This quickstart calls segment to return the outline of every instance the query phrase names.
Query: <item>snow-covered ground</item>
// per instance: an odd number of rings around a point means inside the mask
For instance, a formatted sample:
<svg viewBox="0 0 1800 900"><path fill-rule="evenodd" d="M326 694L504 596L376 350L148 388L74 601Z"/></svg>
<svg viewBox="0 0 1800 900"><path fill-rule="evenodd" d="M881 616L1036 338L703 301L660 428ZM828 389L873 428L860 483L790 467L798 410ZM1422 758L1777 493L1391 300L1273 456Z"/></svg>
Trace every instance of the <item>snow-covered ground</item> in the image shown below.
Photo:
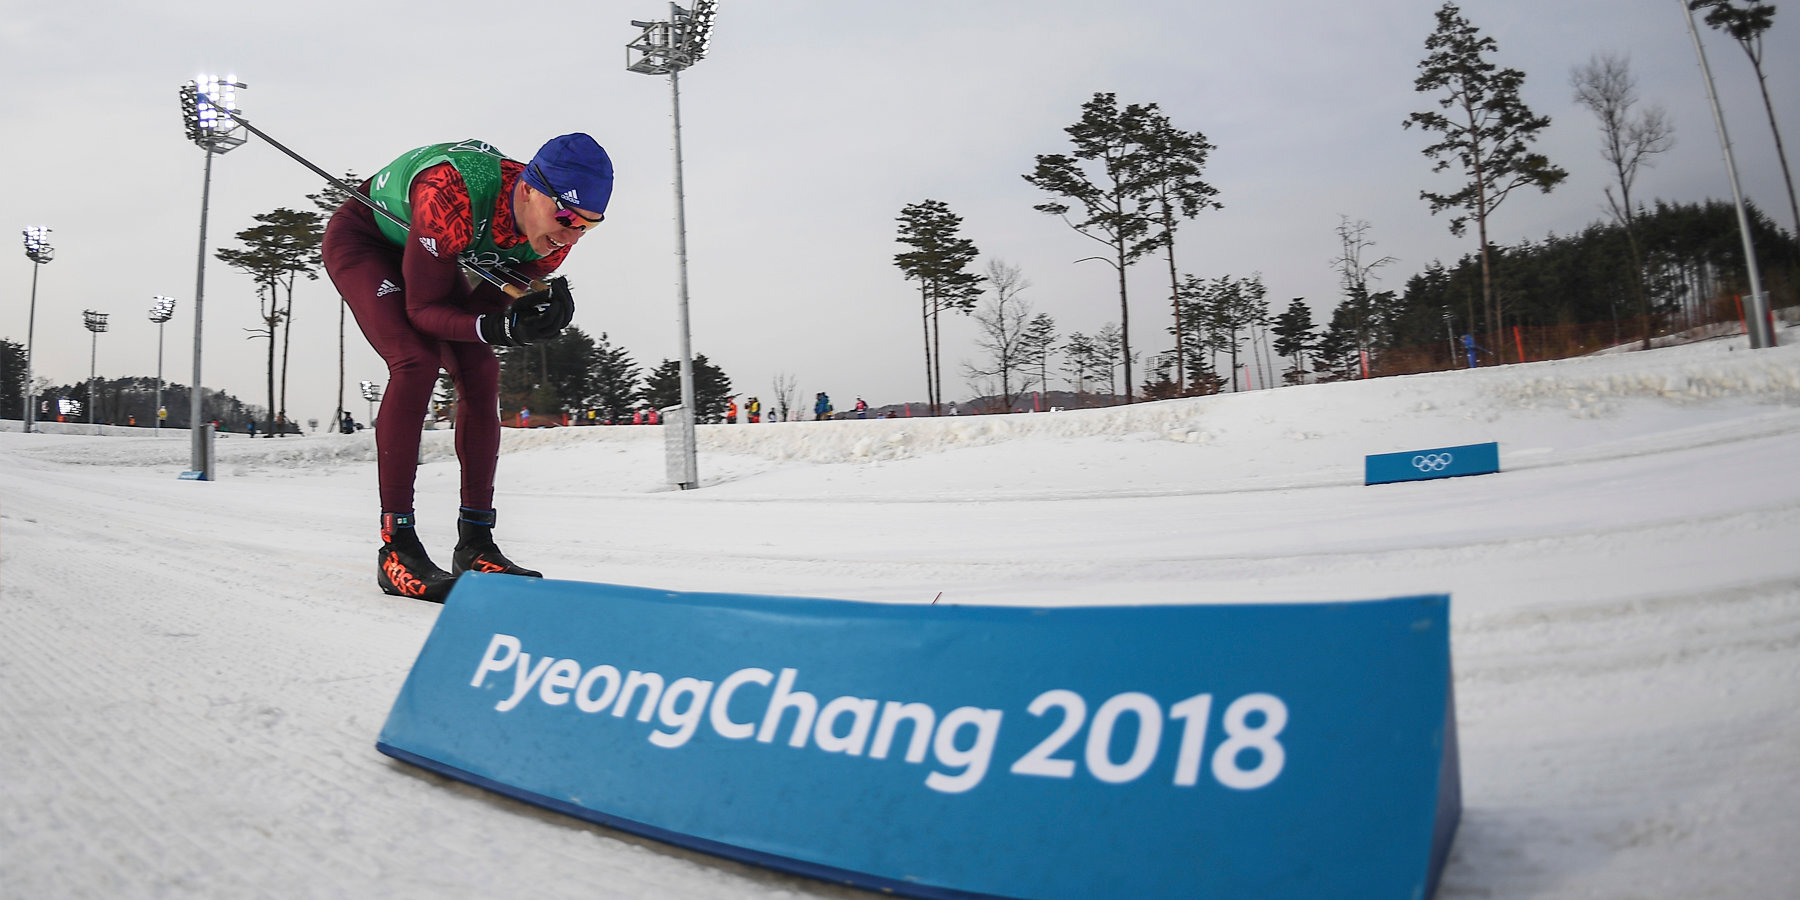
<svg viewBox="0 0 1800 900"><path fill-rule="evenodd" d="M577 428L508 433L500 468L500 541L516 559L566 579L889 602L1024 605L1279 602L1450 592L1466 809L1439 897L1796 897L1800 886L1800 502L1800 330L1785 330L1781 349L1746 351L1740 338L1640 353L1043 415L706 427L700 431L702 491L667 488L660 428ZM865 896L851 890L712 859L556 816L400 765L374 751L375 736L440 608L381 594L373 585L377 511L371 435L220 439L218 482L186 482L187 436L27 435L0 431L0 896L180 896L745 898ZM1498 440L1501 475L1365 488L1364 454ZM448 433L429 434L419 481L421 532L444 563L453 539L457 476Z"/></svg>

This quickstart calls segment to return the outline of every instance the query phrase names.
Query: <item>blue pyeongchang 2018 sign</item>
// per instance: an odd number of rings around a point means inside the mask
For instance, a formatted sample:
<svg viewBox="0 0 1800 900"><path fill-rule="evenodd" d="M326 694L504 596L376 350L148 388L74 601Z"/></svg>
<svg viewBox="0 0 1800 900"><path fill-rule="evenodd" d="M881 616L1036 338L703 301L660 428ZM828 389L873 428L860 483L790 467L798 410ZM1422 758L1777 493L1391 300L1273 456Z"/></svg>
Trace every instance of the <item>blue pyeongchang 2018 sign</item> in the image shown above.
<svg viewBox="0 0 1800 900"><path fill-rule="evenodd" d="M1365 456L1365 485L1496 473L1500 470L1498 443L1478 444Z"/></svg>
<svg viewBox="0 0 1800 900"><path fill-rule="evenodd" d="M469 574L455 588L397 699L377 746L384 754L588 820L744 861L911 896L1068 898L1427 896L1435 885L1460 813L1446 595L1344 603L1050 608L911 606L765 596L677 593L629 587Z"/></svg>

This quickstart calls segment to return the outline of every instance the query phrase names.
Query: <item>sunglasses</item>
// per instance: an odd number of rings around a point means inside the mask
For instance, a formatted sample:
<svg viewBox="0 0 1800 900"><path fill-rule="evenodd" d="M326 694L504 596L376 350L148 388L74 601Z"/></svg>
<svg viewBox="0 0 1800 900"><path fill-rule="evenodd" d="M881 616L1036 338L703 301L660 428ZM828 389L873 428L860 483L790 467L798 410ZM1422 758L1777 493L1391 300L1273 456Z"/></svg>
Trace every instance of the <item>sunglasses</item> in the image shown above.
<svg viewBox="0 0 1800 900"><path fill-rule="evenodd" d="M591 218L584 215L563 201L560 192L534 163L530 169L544 185L550 188L550 194L558 209L554 217L563 227L583 231L604 221L604 215Z"/></svg>

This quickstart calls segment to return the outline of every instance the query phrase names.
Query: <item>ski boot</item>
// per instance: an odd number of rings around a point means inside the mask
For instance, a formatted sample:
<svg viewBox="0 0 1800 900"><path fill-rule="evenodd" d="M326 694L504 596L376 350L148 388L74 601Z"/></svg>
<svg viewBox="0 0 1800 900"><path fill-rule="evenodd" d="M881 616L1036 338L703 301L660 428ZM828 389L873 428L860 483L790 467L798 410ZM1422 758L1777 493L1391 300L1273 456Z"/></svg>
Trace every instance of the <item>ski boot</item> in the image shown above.
<svg viewBox="0 0 1800 900"><path fill-rule="evenodd" d="M377 583L386 594L411 597L439 603L444 601L454 584L456 576L441 569L430 560L415 532L413 514L383 513L381 526L382 546L379 551Z"/></svg>
<svg viewBox="0 0 1800 900"><path fill-rule="evenodd" d="M540 572L521 567L509 560L496 546L492 537L492 530L496 520L495 510L477 510L461 506L458 524L459 540L454 550L452 573L459 574L465 571L503 574L539 578L543 577Z"/></svg>

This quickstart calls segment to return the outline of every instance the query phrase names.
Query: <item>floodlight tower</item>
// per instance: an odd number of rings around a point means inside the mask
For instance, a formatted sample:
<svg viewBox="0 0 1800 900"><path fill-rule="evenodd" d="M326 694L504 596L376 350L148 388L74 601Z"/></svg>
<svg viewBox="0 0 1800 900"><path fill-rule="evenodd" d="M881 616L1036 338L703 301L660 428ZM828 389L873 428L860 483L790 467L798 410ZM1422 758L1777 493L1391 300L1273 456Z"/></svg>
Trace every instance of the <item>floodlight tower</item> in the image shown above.
<svg viewBox="0 0 1800 900"><path fill-rule="evenodd" d="M697 0L692 11L670 2L670 20L657 22L631 21L632 26L643 29L639 37L627 45L628 71L650 75L668 74L671 88L673 117L675 214L678 262L678 316L681 334L681 355L680 378L684 415L679 423L683 446L682 471L672 478L682 490L698 487L694 424L697 413L694 386L688 300L688 285L679 101L679 73L702 59L709 47L716 4L713 0Z"/></svg>
<svg viewBox="0 0 1800 900"><path fill-rule="evenodd" d="M23 409L22 426L26 433L32 433L35 414L32 365L32 352L35 315L35 301L39 268L54 259L54 249L50 244L48 235L53 230L45 226L31 226L23 230L25 253L34 264L28 321L28 330L25 357L25 381L22 396Z"/></svg>
<svg viewBox="0 0 1800 900"><path fill-rule="evenodd" d="M96 420L98 401L96 383L97 334L108 331L108 314L94 311L90 309L83 312L85 326L91 333L91 346L89 392L87 405L90 419L90 425L95 425L97 435L99 431Z"/></svg>
<svg viewBox="0 0 1800 900"><path fill-rule="evenodd" d="M194 311L194 344L190 407L190 426L192 438L192 466L202 480L211 480L211 456L202 424L202 336L207 217L213 155L229 152L247 141L244 130L234 115L240 112L235 103L235 91L248 85L235 82L235 76L202 75L180 87L180 94L187 137L205 151L205 161ZM200 95L218 101L217 106Z"/></svg>
<svg viewBox="0 0 1800 900"><path fill-rule="evenodd" d="M156 435L160 437L160 430L164 413L162 396L163 390L163 327L172 317L176 302L174 298L162 296L155 296L148 314L149 320L158 325L158 383L156 395L155 424Z"/></svg>

